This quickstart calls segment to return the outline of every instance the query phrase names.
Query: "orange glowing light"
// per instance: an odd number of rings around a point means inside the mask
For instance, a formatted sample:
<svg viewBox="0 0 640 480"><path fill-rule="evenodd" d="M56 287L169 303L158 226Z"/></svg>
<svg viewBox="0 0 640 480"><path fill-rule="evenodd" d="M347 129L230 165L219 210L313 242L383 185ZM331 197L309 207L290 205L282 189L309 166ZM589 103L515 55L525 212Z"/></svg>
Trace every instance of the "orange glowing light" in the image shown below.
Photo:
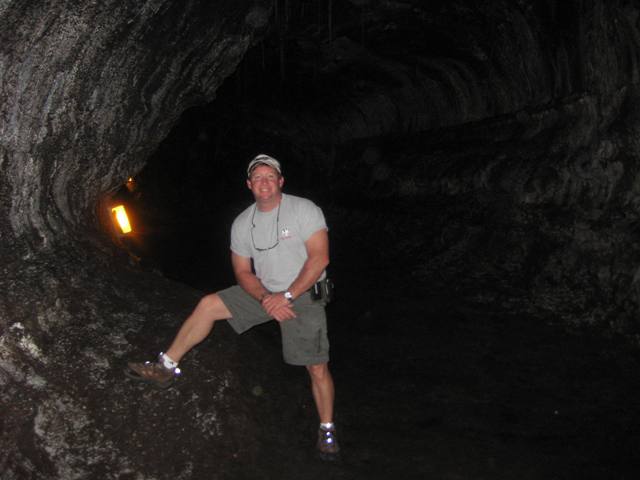
<svg viewBox="0 0 640 480"><path fill-rule="evenodd" d="M132 230L125 208L122 204L112 208L112 212L115 216L115 218L123 234L130 233Z"/></svg>
<svg viewBox="0 0 640 480"><path fill-rule="evenodd" d="M132 177L129 177L126 182L125 184L128 191L130 192L134 192L137 188L136 180Z"/></svg>

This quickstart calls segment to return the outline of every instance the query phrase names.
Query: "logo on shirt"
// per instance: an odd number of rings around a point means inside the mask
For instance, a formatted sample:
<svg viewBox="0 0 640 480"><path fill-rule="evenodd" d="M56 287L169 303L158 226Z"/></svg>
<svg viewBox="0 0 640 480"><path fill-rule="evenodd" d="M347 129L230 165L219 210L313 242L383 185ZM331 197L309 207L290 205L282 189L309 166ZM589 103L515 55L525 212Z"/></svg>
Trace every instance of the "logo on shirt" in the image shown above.
<svg viewBox="0 0 640 480"><path fill-rule="evenodd" d="M286 240L284 239L288 239L292 237L292 235L291 231L287 228L286 227L281 229L281 239Z"/></svg>

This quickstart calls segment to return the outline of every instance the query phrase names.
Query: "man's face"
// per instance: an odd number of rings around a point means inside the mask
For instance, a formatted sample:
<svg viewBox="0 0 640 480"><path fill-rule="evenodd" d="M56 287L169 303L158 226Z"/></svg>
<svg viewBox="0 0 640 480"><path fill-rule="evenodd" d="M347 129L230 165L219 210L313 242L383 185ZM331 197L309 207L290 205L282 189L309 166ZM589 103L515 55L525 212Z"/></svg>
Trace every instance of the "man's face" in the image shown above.
<svg viewBox="0 0 640 480"><path fill-rule="evenodd" d="M247 186L252 192L257 202L266 202L279 199L284 182L284 178L272 167L265 165L258 165L251 173L250 177L247 181Z"/></svg>

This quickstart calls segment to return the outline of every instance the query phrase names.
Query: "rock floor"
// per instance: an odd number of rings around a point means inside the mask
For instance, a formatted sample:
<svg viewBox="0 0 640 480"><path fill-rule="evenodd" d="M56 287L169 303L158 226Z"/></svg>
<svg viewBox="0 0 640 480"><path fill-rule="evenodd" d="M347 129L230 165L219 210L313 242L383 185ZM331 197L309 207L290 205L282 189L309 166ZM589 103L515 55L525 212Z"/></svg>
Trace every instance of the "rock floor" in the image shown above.
<svg viewBox="0 0 640 480"><path fill-rule="evenodd" d="M341 462L326 464L316 459L312 448L316 417L309 394L299 386L307 381L303 370L283 365L281 374L287 377L293 390L271 397L272 404L257 408L281 409L282 435L261 448L259 456L218 478L285 479L561 479L632 479L640 472L640 416L638 406L640 352L615 339L605 340L595 332L570 333L548 319L535 319L476 310L461 304L453 305L447 297L403 298L401 289L391 289L369 296L370 288L358 288L355 280L345 283L339 299L328 308L332 343L332 368L337 388L336 415L343 452ZM273 344L274 355L279 355L277 327L271 323L247 334L262 336L264 342Z"/></svg>

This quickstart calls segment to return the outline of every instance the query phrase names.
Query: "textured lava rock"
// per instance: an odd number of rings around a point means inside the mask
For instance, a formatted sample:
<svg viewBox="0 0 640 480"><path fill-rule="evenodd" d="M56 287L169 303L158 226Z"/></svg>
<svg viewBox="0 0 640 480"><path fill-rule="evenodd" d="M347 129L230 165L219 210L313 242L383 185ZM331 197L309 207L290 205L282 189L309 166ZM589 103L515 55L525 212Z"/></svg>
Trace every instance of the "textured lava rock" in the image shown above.
<svg viewBox="0 0 640 480"><path fill-rule="evenodd" d="M68 230L85 229L95 214L93 210L101 194L123 183L128 175L138 171L153 148L163 138L185 108L212 99L217 88L234 68L249 44L255 27L265 27L268 13L255 2L239 2L232 7L225 2L188 2L176 5L163 1L151 1L142 5L122 4L118 2L76 5L73 9L60 1L43 4L6 2L2 10L3 24L0 62L2 112L0 119L3 183L3 230L6 242L21 237L34 247L49 247Z"/></svg>
<svg viewBox="0 0 640 480"><path fill-rule="evenodd" d="M250 458L260 441L249 414L256 405L250 393L259 366L251 366L244 381L238 382L241 352L230 341L220 352L217 373L197 371L197 358L190 378L206 378L198 394L176 390L168 396L134 387L121 375L126 358L149 358L166 345L177 325L195 303L195 294L154 274L129 269L127 257L118 254L101 222L108 194L144 165L145 159L188 106L212 99L219 84L231 73L256 34L265 28L269 15L267 3L190 1L177 3L159 0L140 3L104 2L2 2L0 9L0 198L1 264L0 341L0 416L2 424L0 467L2 478L166 478L207 471L208 462L192 460L217 457L219 471L232 471L234 458Z"/></svg>

